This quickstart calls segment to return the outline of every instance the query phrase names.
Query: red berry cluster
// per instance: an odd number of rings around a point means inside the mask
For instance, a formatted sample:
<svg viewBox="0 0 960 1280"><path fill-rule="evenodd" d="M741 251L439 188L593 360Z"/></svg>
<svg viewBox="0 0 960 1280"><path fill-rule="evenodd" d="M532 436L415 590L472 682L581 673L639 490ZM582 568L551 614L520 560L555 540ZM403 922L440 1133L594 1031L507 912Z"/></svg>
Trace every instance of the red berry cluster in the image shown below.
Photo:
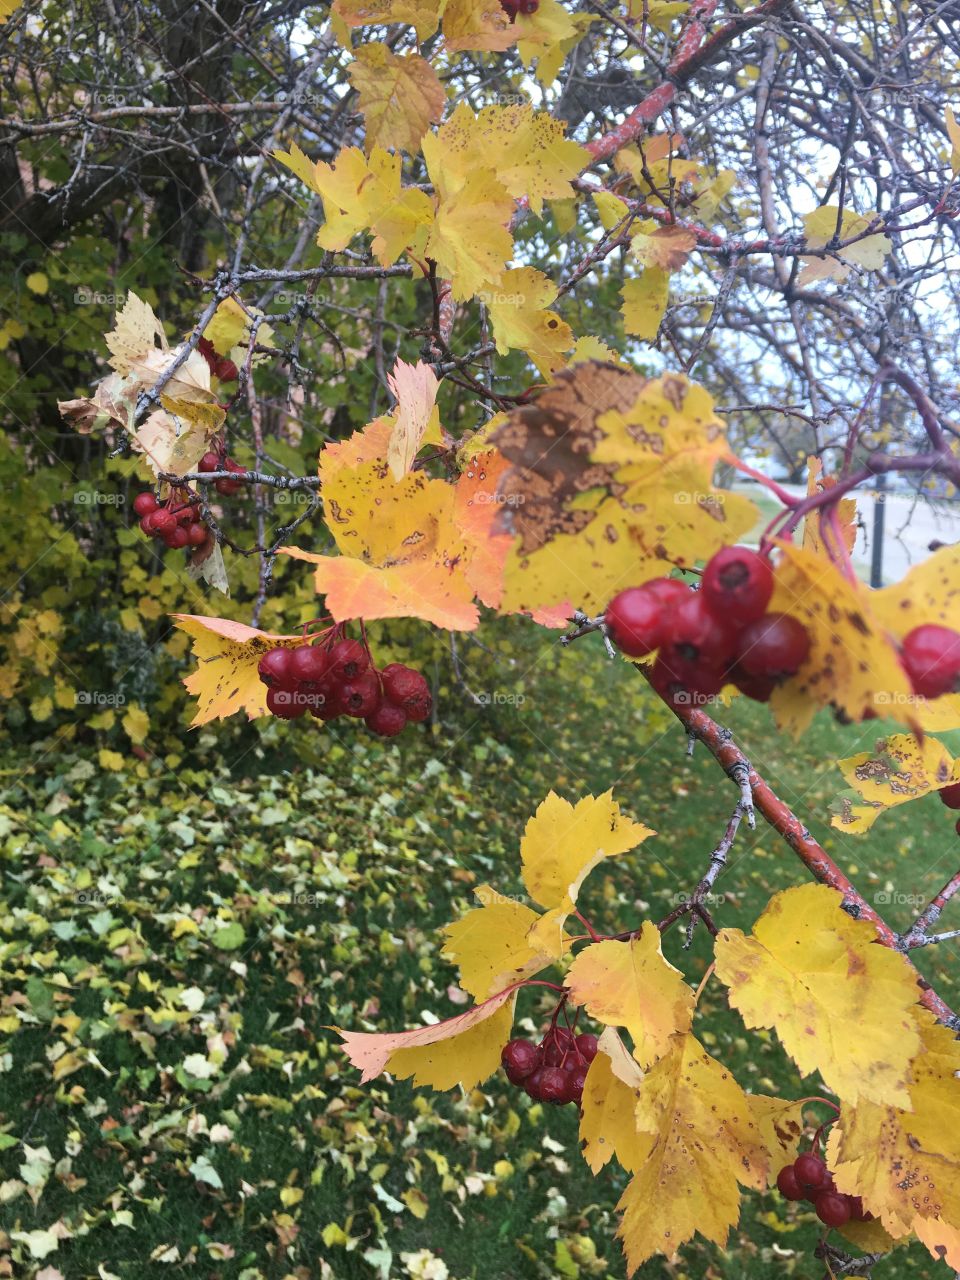
<svg viewBox="0 0 960 1280"><path fill-rule="evenodd" d="M380 736L391 737L401 732L407 723L425 721L432 710L432 697L427 682L420 673L402 664L393 663L377 671L365 644L342 635L342 628L333 628L326 638L294 648L276 647L264 653L258 664L258 673L262 682L268 686L266 701L268 711L279 718L289 720L300 718L308 711L317 719L331 721L341 716L364 720L368 728Z"/></svg>
<svg viewBox="0 0 960 1280"><path fill-rule="evenodd" d="M715 554L703 572L699 591L695 591L676 579L661 578L621 592L610 602L604 616L609 637L626 654L634 658L659 650L650 678L655 688L671 701L688 703L691 694L705 698L718 694L725 684L734 683L744 694L758 701L768 701L776 685L796 673L809 654L810 642L805 626L787 614L766 612L773 590L773 573L768 559L746 547L725 547Z"/></svg>
<svg viewBox="0 0 960 1280"><path fill-rule="evenodd" d="M217 377L220 381L227 382L237 379L238 371L236 364L228 358L219 355L210 341L202 337L197 344L197 350L205 359L213 375Z"/></svg>
<svg viewBox="0 0 960 1280"><path fill-rule="evenodd" d="M874 1215L864 1209L861 1198L837 1192L833 1177L822 1158L809 1151L798 1156L793 1163L782 1168L777 1177L777 1187L785 1198L796 1201L806 1200L813 1204L816 1214L823 1223L830 1227L839 1227L850 1221L871 1221Z"/></svg>
<svg viewBox="0 0 960 1280"><path fill-rule="evenodd" d="M597 1037L587 1033L576 1035L570 1030L553 1025L546 1033L539 1044L523 1039L513 1039L504 1046L500 1060L511 1083L522 1087L532 1099L558 1105L569 1103L580 1104L588 1068L597 1051Z"/></svg>
<svg viewBox="0 0 960 1280"><path fill-rule="evenodd" d="M510 19L511 23L515 22L517 15L522 14L526 16L532 16L539 8L539 0L500 0L501 7Z"/></svg>
<svg viewBox="0 0 960 1280"><path fill-rule="evenodd" d="M151 491L141 493L134 499L133 508L138 517L141 530L146 536L157 538L173 549L198 548L207 544L212 535L200 516L198 496L187 492L181 496L173 495L162 505Z"/></svg>
<svg viewBox="0 0 960 1280"><path fill-rule="evenodd" d="M960 690L960 633L941 625L926 624L915 628L904 637L901 648L901 662L910 680L914 695L932 699Z"/></svg>
<svg viewBox="0 0 960 1280"><path fill-rule="evenodd" d="M210 450L203 455L198 465L198 472L207 473L225 470L235 473L246 473L246 468L228 457L225 452L221 453ZM243 482L221 477L213 482L218 493L224 496L231 496L241 492L244 488Z"/></svg>

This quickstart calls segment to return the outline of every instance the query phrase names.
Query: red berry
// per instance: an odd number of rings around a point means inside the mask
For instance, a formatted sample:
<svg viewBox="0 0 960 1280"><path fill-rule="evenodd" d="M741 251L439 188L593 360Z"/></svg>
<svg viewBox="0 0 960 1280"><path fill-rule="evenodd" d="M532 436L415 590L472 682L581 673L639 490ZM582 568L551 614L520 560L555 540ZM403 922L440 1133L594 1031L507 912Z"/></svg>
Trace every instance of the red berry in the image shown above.
<svg viewBox="0 0 960 1280"><path fill-rule="evenodd" d="M751 676L740 668L737 663L725 673L725 679L733 684L746 696L759 702L767 703L777 685L777 680L764 676Z"/></svg>
<svg viewBox="0 0 960 1280"><path fill-rule="evenodd" d="M543 1045L544 1062L550 1066L559 1066L572 1051L575 1043L575 1038L572 1032L565 1028L555 1027L544 1036Z"/></svg>
<svg viewBox="0 0 960 1280"><path fill-rule="evenodd" d="M151 522L151 532L155 537L167 538L177 527L176 517L166 509L155 511L150 518Z"/></svg>
<svg viewBox="0 0 960 1280"><path fill-rule="evenodd" d="M536 1101L541 1100L541 1088L543 1073L546 1068L537 1067L530 1075L526 1077L523 1083L523 1087L529 1096Z"/></svg>
<svg viewBox="0 0 960 1280"><path fill-rule="evenodd" d="M217 357L215 349L211 341L205 337L201 337L197 342L196 349L204 358L212 372L216 363Z"/></svg>
<svg viewBox="0 0 960 1280"><path fill-rule="evenodd" d="M501 7L510 18L511 22L515 21L519 6L520 0L500 0Z"/></svg>
<svg viewBox="0 0 960 1280"><path fill-rule="evenodd" d="M352 679L341 684L334 695L334 704L342 714L355 718L368 718L378 709L381 695L379 681L375 672L369 668Z"/></svg>
<svg viewBox="0 0 960 1280"><path fill-rule="evenodd" d="M223 461L223 469L235 473L245 473L247 469L244 465L234 460L229 457L225 457Z"/></svg>
<svg viewBox="0 0 960 1280"><path fill-rule="evenodd" d="M777 1177L777 1187L781 1194L789 1200L798 1201L805 1199L805 1193L798 1181L793 1165L788 1165L781 1169Z"/></svg>
<svg viewBox="0 0 960 1280"><path fill-rule="evenodd" d="M672 706L692 706L708 700L719 694L724 684L724 677L721 669L705 662L694 662L681 657L673 646L666 646L660 653L650 675L651 683Z"/></svg>
<svg viewBox="0 0 960 1280"><path fill-rule="evenodd" d="M301 717L306 712L306 705L297 692L288 689L271 687L268 691L266 697L267 708L270 713L280 718L290 720Z"/></svg>
<svg viewBox="0 0 960 1280"><path fill-rule="evenodd" d="M572 1066L565 1071L566 1085L563 1101L580 1104L587 1075L587 1068L583 1066Z"/></svg>
<svg viewBox="0 0 960 1280"><path fill-rule="evenodd" d="M948 785L939 790L939 796L943 804L950 809L960 809L960 782Z"/></svg>
<svg viewBox="0 0 960 1280"><path fill-rule="evenodd" d="M272 688L282 688L289 691L296 687L298 681L293 671L292 662L293 654L291 650L284 648L274 648L264 653L258 663L258 674L262 682Z"/></svg>
<svg viewBox="0 0 960 1280"><path fill-rule="evenodd" d="M221 462L219 454L212 451L208 451L203 455L198 464L198 470L202 473L207 473L217 471L221 469Z"/></svg>
<svg viewBox="0 0 960 1280"><path fill-rule="evenodd" d="M545 1066L542 1070L539 1089L541 1100L556 1105L566 1102L567 1073L556 1066Z"/></svg>
<svg viewBox="0 0 960 1280"><path fill-rule="evenodd" d="M702 591L688 592L686 598L678 601L670 611L666 627L666 642L678 656L689 662L723 669L732 656L735 643L735 628L714 616L707 606Z"/></svg>
<svg viewBox="0 0 960 1280"><path fill-rule="evenodd" d="M329 652L331 675L336 679L350 681L369 667L369 657L364 647L360 642L350 639L342 639L333 645Z"/></svg>
<svg viewBox="0 0 960 1280"><path fill-rule="evenodd" d="M318 646L305 645L291 651L290 670L292 676L299 682L319 682L327 672L329 664L328 656L325 650Z"/></svg>
<svg viewBox="0 0 960 1280"><path fill-rule="evenodd" d="M529 16L537 12L539 7L539 0L519 0L517 11L525 15Z"/></svg>
<svg viewBox="0 0 960 1280"><path fill-rule="evenodd" d="M193 522L186 526L188 545L197 547L201 546L206 542L208 531L206 525L201 522Z"/></svg>
<svg viewBox="0 0 960 1280"><path fill-rule="evenodd" d="M391 737L400 733L406 725L407 717L403 710L384 700L372 714L366 717L365 722L368 728L379 735L385 737Z"/></svg>
<svg viewBox="0 0 960 1280"><path fill-rule="evenodd" d="M342 713L342 709L339 705L337 695L339 687L329 675L319 682L299 685L300 691L308 691L311 714L322 721L331 721L339 717Z"/></svg>
<svg viewBox="0 0 960 1280"><path fill-rule="evenodd" d="M508 1077L513 1084L519 1084L531 1074L540 1064L541 1055L537 1047L528 1040L520 1039L514 1039L506 1044L501 1053L501 1062Z"/></svg>
<svg viewBox="0 0 960 1280"><path fill-rule="evenodd" d="M772 595L774 583L772 569L767 559L749 548L736 546L723 548L714 555L705 568L701 582L701 589L706 606L720 620L742 626L762 617Z"/></svg>
<svg viewBox="0 0 960 1280"><path fill-rule="evenodd" d="M182 525L178 525L165 539L167 546L173 549L181 549L187 546L189 542L187 531Z"/></svg>
<svg viewBox="0 0 960 1280"><path fill-rule="evenodd" d="M800 1186L808 1190L815 1190L823 1188L829 1177L827 1166L821 1158L811 1152L806 1152L797 1157L793 1164L793 1168Z"/></svg>
<svg viewBox="0 0 960 1280"><path fill-rule="evenodd" d="M141 518L146 516L157 510L159 504L155 496L152 492L144 492L137 495L133 502L133 509L136 515Z"/></svg>
<svg viewBox="0 0 960 1280"><path fill-rule="evenodd" d="M224 496L232 496L240 492L244 487L242 482L230 480L225 478L220 478L214 482L217 492Z"/></svg>
<svg viewBox="0 0 960 1280"><path fill-rule="evenodd" d="M432 698L428 684L422 674L402 664L389 664L381 673L384 693L388 700L405 711L408 720L418 723L427 719L432 709Z"/></svg>
<svg viewBox="0 0 960 1280"><path fill-rule="evenodd" d="M858 1196L846 1195L850 1209L852 1221L872 1221L874 1215L864 1208L862 1198Z"/></svg>
<svg viewBox="0 0 960 1280"><path fill-rule="evenodd" d="M576 1036L575 1043L576 1050L582 1059L589 1063L594 1059L598 1050L598 1044L597 1037L588 1033L582 1033Z"/></svg>
<svg viewBox="0 0 960 1280"><path fill-rule="evenodd" d="M642 656L660 647L664 640L667 611L663 602L655 593L642 586L629 588L621 592L610 601L604 613L604 619L612 642L624 653L632 657Z"/></svg>
<svg viewBox="0 0 960 1280"><path fill-rule="evenodd" d="M902 641L902 661L912 684L914 693L927 698L935 698L956 690L960 681L960 633L949 628L933 624L927 624L914 628Z"/></svg>
<svg viewBox="0 0 960 1280"><path fill-rule="evenodd" d="M212 371L220 381L228 382L235 380L238 376L238 370L236 364L230 359L223 357L218 360Z"/></svg>
<svg viewBox="0 0 960 1280"><path fill-rule="evenodd" d="M819 1219L826 1225L832 1227L838 1227L843 1225L851 1219L851 1208L847 1197L833 1192L825 1192L817 1197L814 1203L814 1209Z"/></svg>
<svg viewBox="0 0 960 1280"><path fill-rule="evenodd" d="M740 668L750 676L763 676L781 680L794 675L806 659L810 650L810 639L805 626L789 615L774 613L748 625L742 632L739 640L737 661Z"/></svg>
<svg viewBox="0 0 960 1280"><path fill-rule="evenodd" d="M139 526L142 532L148 536L153 536L152 521L154 513L150 512L139 520Z"/></svg>
<svg viewBox="0 0 960 1280"><path fill-rule="evenodd" d="M665 605L673 605L686 598L691 594L691 589L687 584L677 579L666 577L660 577L652 580L644 584L644 589L653 594Z"/></svg>

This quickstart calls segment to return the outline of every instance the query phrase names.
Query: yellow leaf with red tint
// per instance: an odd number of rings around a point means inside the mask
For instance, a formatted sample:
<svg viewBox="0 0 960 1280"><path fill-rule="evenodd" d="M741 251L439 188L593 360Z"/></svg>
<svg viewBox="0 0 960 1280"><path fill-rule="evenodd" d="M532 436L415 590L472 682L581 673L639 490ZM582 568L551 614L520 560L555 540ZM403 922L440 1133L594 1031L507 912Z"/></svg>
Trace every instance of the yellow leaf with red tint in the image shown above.
<svg viewBox="0 0 960 1280"><path fill-rule="evenodd" d="M773 1028L803 1075L817 1070L838 1095L848 1100L867 1099L906 1105L910 1063L920 1046L913 1011L920 994L916 974L904 956L877 943L872 923L855 920L842 909L842 894L826 885L808 884L775 894L749 936L736 929L722 929L715 943L716 974L729 987L729 1000L749 1028Z"/></svg>
<svg viewBox="0 0 960 1280"><path fill-rule="evenodd" d="M328 483L336 473L344 469L351 469L368 462L385 462L390 440L396 422L392 414L380 416L342 441L328 442L320 452L318 469L323 484Z"/></svg>
<svg viewBox="0 0 960 1280"><path fill-rule="evenodd" d="M765 1184L769 1169L769 1157L750 1109L749 1099L726 1068L710 1056L697 1040L690 1034L676 1037L670 1049L645 1076L639 1087L635 1123L640 1137L637 1149L638 1169L618 1203L623 1216L618 1232L623 1241L629 1275L657 1252L674 1259L680 1247L698 1233L722 1248L741 1211L739 1184L760 1190Z"/></svg>
<svg viewBox="0 0 960 1280"><path fill-rule="evenodd" d="M706 391L679 374L650 380L618 365L589 361L561 370L534 402L512 411L490 441L513 463L499 485L498 526L517 537L505 567L502 611L530 611L572 599L590 613L602 609L618 590L665 574L672 562L682 566L708 557L753 524L757 511L747 499L715 489L711 480L716 464L728 454L724 428Z"/></svg>
<svg viewBox="0 0 960 1280"><path fill-rule="evenodd" d="M387 459L394 478L399 481L410 469L418 451L424 443L440 444L441 440L438 409L435 402L439 383L433 370L420 360L415 366L398 359L392 373L386 378L397 403L393 416L394 423L387 449Z"/></svg>
<svg viewBox="0 0 960 1280"><path fill-rule="evenodd" d="M960 781L960 761L955 761L942 742L927 735L921 741L911 734L893 736L877 740L873 752L865 752L837 761L837 766L853 791L839 796L831 805L833 827L860 835L870 828L883 811Z"/></svg>
<svg viewBox="0 0 960 1280"><path fill-rule="evenodd" d="M266 651L275 647L295 647L303 642L301 636L276 635L227 619L173 613L172 619L176 627L190 635L193 641L192 652L198 663L198 669L184 679L185 686L198 702L193 728L244 710L250 719L267 714L266 690L257 673L258 662Z"/></svg>
<svg viewBox="0 0 960 1280"><path fill-rule="evenodd" d="M608 1026L598 1039L598 1051L588 1070L582 1097L579 1137L583 1145L583 1156L595 1176L612 1157L630 1172L636 1171L642 1162L638 1149L642 1145L636 1127L635 1114L638 1098L638 1089L645 1075L615 1031Z"/></svg>
<svg viewBox="0 0 960 1280"><path fill-rule="evenodd" d="M495 531L494 525L497 509L497 488L500 478L510 463L495 449L488 448L468 458L455 486L454 519L470 550L465 572L474 594L486 606L496 609L500 605L504 564L513 542L512 536Z"/></svg>
<svg viewBox="0 0 960 1280"><path fill-rule="evenodd" d="M633 1040L635 1057L642 1066L647 1067L667 1051L674 1035L690 1030L694 1005L693 992L684 980L683 974L663 958L660 946L660 934L656 925L648 921L643 924L640 934L627 941L607 940L590 945L578 954L568 970L565 983L574 1004L584 1006L590 1016L603 1024L625 1028Z"/></svg>
<svg viewBox="0 0 960 1280"><path fill-rule="evenodd" d="M530 895L541 907L569 912L572 908L584 879L604 858L618 855L633 848L656 833L622 814L610 791L598 797L586 796L572 804L551 791L527 823L521 843L522 879Z"/></svg>
<svg viewBox="0 0 960 1280"><path fill-rule="evenodd" d="M513 242L509 227L515 208L514 202L491 168L477 168L462 180L449 178L445 166L445 154L436 136L428 134L423 139L422 149L439 201L424 252L436 262L438 271L450 280L453 299L460 300L470 298L489 281L496 282L513 252Z"/></svg>
<svg viewBox="0 0 960 1280"><path fill-rule="evenodd" d="M559 938L551 952L527 939L541 916L524 904L500 896L486 884L474 891L481 904L445 928L446 941L441 954L460 968L460 986L477 999L482 1000L516 982L538 972L559 959L568 946L567 938Z"/></svg>
<svg viewBox="0 0 960 1280"><path fill-rule="evenodd" d="M367 1082L386 1070L399 1078L413 1077L414 1085L448 1090L458 1084L469 1090L493 1073L499 1067L501 1050L511 1036L516 989L508 989L459 1015L434 1024L399 1033L357 1033L334 1028L342 1038L346 1053L351 1063L362 1070L361 1083Z"/></svg>
<svg viewBox="0 0 960 1280"><path fill-rule="evenodd" d="M530 266L504 271L497 284L480 292L479 297L487 305L498 351L504 356L512 348L523 349L544 377L565 363L563 355L573 347L574 339L570 327L554 312L547 309L556 298L557 287L546 275Z"/></svg>
<svg viewBox="0 0 960 1280"><path fill-rule="evenodd" d="M807 549L780 542L782 555L775 567L775 589L768 611L788 613L805 625L810 639L810 654L796 675L774 691L770 704L779 725L796 736L808 727L818 706L832 705L853 722L868 716L890 717L916 728L934 732L960 726L960 697L950 696L931 700L915 696L898 656L897 644L916 624L936 622L960 631L960 547L943 548L912 569L898 585L875 591L844 575L830 560Z"/></svg>
<svg viewBox="0 0 960 1280"><path fill-rule="evenodd" d="M517 37L513 26L498 0L447 0L443 10L443 36L448 52L469 51L491 51L502 52L512 45Z"/></svg>
<svg viewBox="0 0 960 1280"><path fill-rule="evenodd" d="M803 547L814 553L824 553L823 524L827 525L829 546L844 545L848 553L852 552L856 539L857 504L854 497L841 499L831 507L835 517L831 520L826 517L823 509L816 510L804 518ZM808 468L807 492L809 496L832 489L837 483L836 477L824 475L822 459L811 455L807 460ZM840 536L831 536L835 529Z"/></svg>
<svg viewBox="0 0 960 1280"><path fill-rule="evenodd" d="M423 41L437 30L441 5L438 0L335 0L332 13L351 26L405 24L415 27L418 40Z"/></svg>
<svg viewBox="0 0 960 1280"><path fill-rule="evenodd" d="M280 548L283 553L314 564L316 591L326 597L326 608L337 621L358 618L416 617L440 627L472 631L480 620L464 570L468 550L454 519L454 487L416 471L395 482L381 463L367 463L339 470L322 486L326 522L341 553L340 557L310 553L295 547Z"/></svg>
<svg viewBox="0 0 960 1280"><path fill-rule="evenodd" d="M937 1245L944 1245L953 1266L957 1265L958 1226L960 1219L960 1046L953 1032L937 1023L926 1010L916 1009L915 1019L922 1047L912 1064L907 1096L902 1107L891 1100L842 1100L839 1119L832 1127L826 1154L839 1191L862 1196L864 1207L878 1217L883 1227L896 1240L914 1231L937 1258Z"/></svg>
<svg viewBox="0 0 960 1280"><path fill-rule="evenodd" d="M631 238L631 248L638 261L646 268L654 268L667 272L677 271L685 264L690 252L696 245L696 236L693 231L675 224L662 225L653 220L640 223Z"/></svg>
<svg viewBox="0 0 960 1280"><path fill-rule="evenodd" d="M357 47L354 60L348 69L351 81L359 96L359 109L365 121L365 145L368 152L375 146L417 154L422 137L432 123L441 119L445 101L444 88L431 64L417 54L395 54L386 44L371 42Z"/></svg>
<svg viewBox="0 0 960 1280"><path fill-rule="evenodd" d="M573 196L571 182L590 161L590 156L579 144L564 138L564 124L545 111L537 112L528 104L485 107L478 112L462 103L431 140L431 155L424 151L434 182L439 171L448 187L462 185L478 170L490 170L513 198L527 197L532 212L540 214L544 200Z"/></svg>

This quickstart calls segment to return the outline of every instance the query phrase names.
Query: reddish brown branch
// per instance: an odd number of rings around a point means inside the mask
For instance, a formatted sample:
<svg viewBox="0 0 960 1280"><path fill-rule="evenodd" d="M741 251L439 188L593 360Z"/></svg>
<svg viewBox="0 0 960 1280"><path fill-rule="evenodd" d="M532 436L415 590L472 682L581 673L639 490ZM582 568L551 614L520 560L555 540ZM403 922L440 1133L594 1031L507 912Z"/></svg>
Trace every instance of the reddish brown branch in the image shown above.
<svg viewBox="0 0 960 1280"><path fill-rule="evenodd" d="M716 723L704 712L696 708L669 704L686 730L704 744L728 775L736 781L738 773L746 769L755 807L767 822L791 847L816 880L835 888L843 894L845 908L856 919L868 920L874 926L880 943L903 953L906 949L900 937L867 902L830 856L812 836L801 821L757 772L736 745L730 732ZM956 1029L960 1029L960 1019L918 973L917 980L921 990L920 1002L940 1020ZM955 886L948 896L960 888L960 872Z"/></svg>

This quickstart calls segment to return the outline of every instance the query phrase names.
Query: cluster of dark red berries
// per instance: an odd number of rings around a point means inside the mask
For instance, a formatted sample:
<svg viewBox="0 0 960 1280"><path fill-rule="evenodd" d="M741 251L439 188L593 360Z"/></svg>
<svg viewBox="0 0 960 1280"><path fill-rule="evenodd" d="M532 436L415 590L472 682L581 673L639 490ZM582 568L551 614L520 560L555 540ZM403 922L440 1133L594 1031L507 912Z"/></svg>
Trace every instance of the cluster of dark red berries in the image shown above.
<svg viewBox="0 0 960 1280"><path fill-rule="evenodd" d="M691 694L705 699L717 695L725 684L732 683L747 696L759 701L768 701L776 685L796 673L809 654L810 642L806 627L788 614L766 612L774 587L772 568L767 558L746 547L726 547L717 552L706 566L696 592L678 580L661 578L622 592L611 601L604 615L609 637L626 654L635 658L659 650L650 677L652 685L670 701L689 702Z"/></svg>
<svg viewBox="0 0 960 1280"><path fill-rule="evenodd" d="M360 641L344 637L336 627L326 639L292 648L276 647L264 653L258 664L259 679L269 687L266 698L268 712L282 719L291 720L299 718L309 711L317 719L331 721L341 716L364 720L367 727L380 736L391 737L401 732L408 722L421 722L427 720L432 708L432 698L428 683L420 673L402 664L393 663L378 671L372 662L369 651Z"/></svg>
<svg viewBox="0 0 960 1280"><path fill-rule="evenodd" d="M207 338L201 338L197 345L197 350L205 359L213 375L223 382L234 381L238 376L238 370L236 364L231 360L218 354L213 345Z"/></svg>
<svg viewBox="0 0 960 1280"><path fill-rule="evenodd" d="M576 1035L571 1030L553 1025L546 1033L538 1045L526 1039L513 1039L504 1046L500 1060L511 1083L522 1087L532 1099L558 1105L569 1103L580 1105L589 1064L597 1054L597 1038L586 1032Z"/></svg>
<svg viewBox="0 0 960 1280"><path fill-rule="evenodd" d="M500 0L501 7L510 19L511 23L515 22L517 15L522 14L526 16L532 16L539 8L539 0Z"/></svg>
<svg viewBox="0 0 960 1280"><path fill-rule="evenodd" d="M198 464L198 471L202 473L209 473L224 470L235 473L246 473L246 468L233 460L225 453L220 453L210 450L203 455ZM213 481L217 492L223 496L232 496L242 491L245 487L243 482L221 477Z"/></svg>
<svg viewBox="0 0 960 1280"><path fill-rule="evenodd" d="M777 1178L777 1187L785 1198L796 1201L806 1200L813 1204L816 1213L821 1222L830 1227L840 1227L851 1221L871 1221L874 1215L864 1209L861 1198L837 1192L833 1177L822 1158L809 1151L798 1156L795 1161L781 1170Z"/></svg>
<svg viewBox="0 0 960 1280"><path fill-rule="evenodd" d="M166 502L160 503L152 492L142 492L134 499L133 509L138 517L141 531L148 536L162 541L171 549L196 548L206 545L212 536L199 511L199 496L190 493L183 497L171 496Z"/></svg>

